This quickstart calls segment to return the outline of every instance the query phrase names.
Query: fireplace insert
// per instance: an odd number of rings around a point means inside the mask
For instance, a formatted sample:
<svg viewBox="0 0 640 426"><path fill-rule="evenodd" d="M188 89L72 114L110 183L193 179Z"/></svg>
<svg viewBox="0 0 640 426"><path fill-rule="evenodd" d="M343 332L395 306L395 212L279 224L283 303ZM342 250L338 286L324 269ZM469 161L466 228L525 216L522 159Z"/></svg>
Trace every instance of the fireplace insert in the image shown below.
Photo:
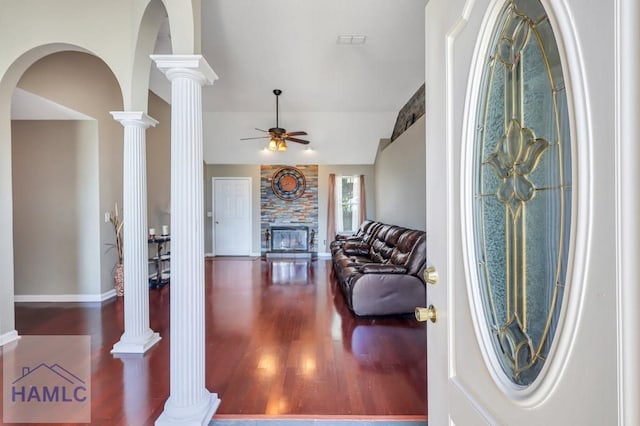
<svg viewBox="0 0 640 426"><path fill-rule="evenodd" d="M308 227L304 226L273 226L270 228L271 240L271 245L270 250L273 252L304 252L308 251Z"/></svg>

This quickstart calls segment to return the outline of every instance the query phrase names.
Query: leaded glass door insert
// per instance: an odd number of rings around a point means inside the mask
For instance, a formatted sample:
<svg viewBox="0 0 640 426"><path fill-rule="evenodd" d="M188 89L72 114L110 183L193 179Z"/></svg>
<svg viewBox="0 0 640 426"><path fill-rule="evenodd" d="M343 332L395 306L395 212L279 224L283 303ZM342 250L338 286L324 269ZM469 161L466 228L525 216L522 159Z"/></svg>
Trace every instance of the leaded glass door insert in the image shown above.
<svg viewBox="0 0 640 426"><path fill-rule="evenodd" d="M539 0L515 0L507 2L498 17L484 67L477 116L477 129L474 145L473 196L473 226L477 277L481 290L484 315L501 371L516 385L527 386L535 380L547 360L558 325L566 283L571 217L571 146L566 91L558 47L550 21Z"/></svg>

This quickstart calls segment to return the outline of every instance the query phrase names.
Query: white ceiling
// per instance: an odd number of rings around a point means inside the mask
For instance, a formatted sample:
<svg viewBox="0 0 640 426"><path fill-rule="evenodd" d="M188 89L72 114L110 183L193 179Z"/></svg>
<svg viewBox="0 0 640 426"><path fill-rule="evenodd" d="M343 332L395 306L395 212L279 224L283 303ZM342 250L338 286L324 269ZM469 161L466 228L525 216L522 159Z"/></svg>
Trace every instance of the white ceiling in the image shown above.
<svg viewBox="0 0 640 426"><path fill-rule="evenodd" d="M274 163L303 164L311 161L317 164L373 164L380 139L390 137L398 111L424 82L424 8L427 0L203 0L202 5L202 53L220 78L214 84L203 89L203 104L205 124L205 162L210 163ZM275 97L272 89L281 89L280 104L280 126L292 131L307 130L313 152L309 153L300 145L290 143L287 154L262 152L267 140L239 141L241 137L260 136L254 127L265 129L275 126ZM345 45L336 43L339 35L365 35L366 43L359 45Z"/></svg>
<svg viewBox="0 0 640 426"><path fill-rule="evenodd" d="M398 111L424 82L424 8L427 0L202 0L202 53L220 78L213 85L203 88L204 153L206 163L233 164L373 164L380 139L390 138ZM307 130L310 150L291 142L286 153L264 152L265 140L239 141L243 137L262 136L254 127L265 129L275 126L275 97L272 89L280 89L280 126L292 131ZM13 106L15 115L25 119L40 109L39 118L85 119L60 109L51 110L50 106L40 101L41 108L35 108L34 99L16 90ZM153 68L150 85L152 90L170 102L170 89L167 79ZM158 37L155 53L170 53L170 29L165 25ZM344 45L336 43L339 35L365 35L366 43L358 45Z"/></svg>
<svg viewBox="0 0 640 426"><path fill-rule="evenodd" d="M369 112L398 111L424 81L424 8L427 0L203 0L202 5L202 47L204 56L220 78L214 85L205 89L204 110L225 112L272 111L274 107L273 89L282 89L281 111L316 112ZM362 45L337 45L337 36L346 35L366 35L366 43Z"/></svg>

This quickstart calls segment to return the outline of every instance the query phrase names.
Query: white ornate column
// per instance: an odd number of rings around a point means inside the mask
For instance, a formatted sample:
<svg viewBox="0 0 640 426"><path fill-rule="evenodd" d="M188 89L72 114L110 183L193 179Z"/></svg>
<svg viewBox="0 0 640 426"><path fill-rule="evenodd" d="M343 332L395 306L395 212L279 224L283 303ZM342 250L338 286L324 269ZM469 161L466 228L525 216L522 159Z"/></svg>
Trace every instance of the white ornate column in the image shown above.
<svg viewBox="0 0 640 426"><path fill-rule="evenodd" d="M124 332L119 342L114 345L111 353L144 353L160 340L160 335L149 328L148 246L147 221L146 128L157 125L157 121L142 112L126 112L111 112L112 116L124 126L123 187L123 252L124 274Z"/></svg>
<svg viewBox="0 0 640 426"><path fill-rule="evenodd" d="M172 233L170 302L170 395L155 425L208 425L220 402L217 394L208 392L205 385L204 244L202 86L213 83L217 76L201 55L151 55L151 58L171 82L171 225Z"/></svg>

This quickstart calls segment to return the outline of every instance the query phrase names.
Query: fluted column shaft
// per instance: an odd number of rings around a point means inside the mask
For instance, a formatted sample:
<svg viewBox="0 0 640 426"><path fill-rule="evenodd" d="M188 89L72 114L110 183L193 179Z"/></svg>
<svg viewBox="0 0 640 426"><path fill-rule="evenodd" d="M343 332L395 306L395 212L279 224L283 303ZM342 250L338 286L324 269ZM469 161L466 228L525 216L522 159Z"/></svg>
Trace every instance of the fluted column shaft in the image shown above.
<svg viewBox="0 0 640 426"><path fill-rule="evenodd" d="M170 304L170 394L163 413L156 424L208 424L220 401L216 395L209 392L205 387L204 245L202 92L202 86L213 82L217 77L200 55L151 55L159 68L172 83L171 162L171 226L172 232Z"/></svg>
<svg viewBox="0 0 640 426"><path fill-rule="evenodd" d="M130 112L111 112L112 116L124 126L123 185L123 252L124 274L124 332L119 342L114 345L112 353L143 353L160 340L158 333L154 333L149 327L148 260L147 224L146 130L150 126L155 126L158 122L142 112Z"/></svg>

